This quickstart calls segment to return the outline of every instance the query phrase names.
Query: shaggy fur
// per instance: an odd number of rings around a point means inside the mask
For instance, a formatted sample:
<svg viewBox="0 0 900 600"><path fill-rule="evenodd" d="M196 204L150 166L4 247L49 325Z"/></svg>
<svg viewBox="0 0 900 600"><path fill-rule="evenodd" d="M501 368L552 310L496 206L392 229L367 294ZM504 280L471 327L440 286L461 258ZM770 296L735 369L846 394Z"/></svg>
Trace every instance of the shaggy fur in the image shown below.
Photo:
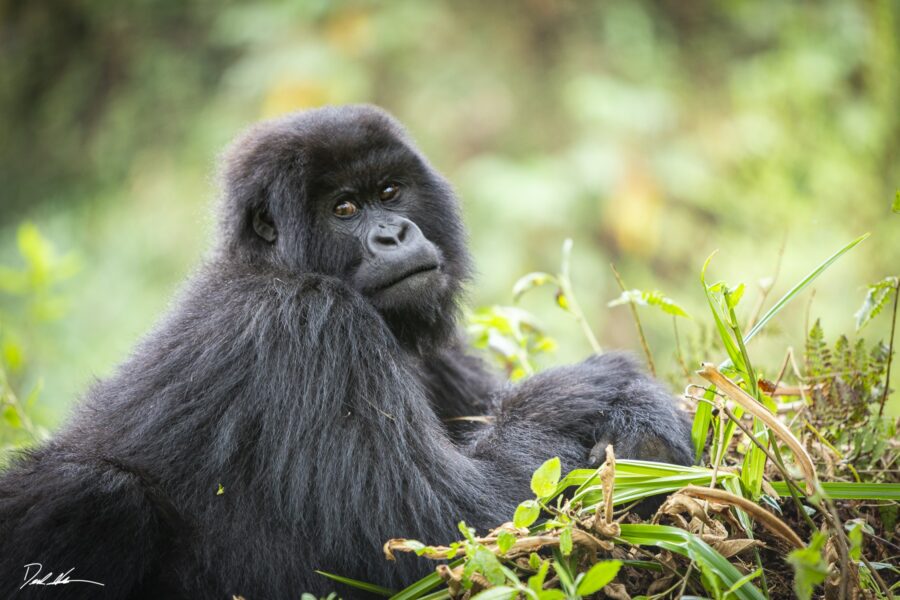
<svg viewBox="0 0 900 600"><path fill-rule="evenodd" d="M585 466L595 442L613 441L618 455L690 463L689 429L668 394L621 355L610 354L539 374L516 386L498 384L479 360L466 354L456 332L457 296L469 270L463 227L451 189L414 148L399 125L378 108L356 106L308 111L259 125L237 141L224 160L221 224L216 249L186 285L171 311L112 376L91 389L64 428L50 441L21 455L0 481L0 597L71 598L296 598L304 591L322 594L339 586L314 573L318 569L399 589L427 573L433 564L407 556L386 563L380 548L389 537L409 537L440 544L457 538L461 519L482 532L510 518L517 503L529 497L529 474L548 457L560 456L566 469ZM361 261L359 244L331 224L318 199L343 181L368 186L387 173L402 180L410 199L402 210L440 250L450 283L444 292L411 299L404 309L379 308L345 283ZM76 582L52 588L22 585L26 563L42 563L44 572L105 583L103 588ZM253 233L252 213L264 207L278 226L278 241L271 245ZM450 416L493 414L494 422L471 431L451 431L443 420ZM340 589L345 598L360 597L359 591Z"/></svg>

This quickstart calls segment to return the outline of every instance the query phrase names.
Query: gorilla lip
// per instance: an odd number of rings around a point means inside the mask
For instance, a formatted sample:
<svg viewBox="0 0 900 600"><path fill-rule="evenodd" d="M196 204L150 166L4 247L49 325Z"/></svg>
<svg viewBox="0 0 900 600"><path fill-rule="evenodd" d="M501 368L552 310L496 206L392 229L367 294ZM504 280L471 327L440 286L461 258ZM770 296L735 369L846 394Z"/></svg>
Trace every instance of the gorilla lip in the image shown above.
<svg viewBox="0 0 900 600"><path fill-rule="evenodd" d="M425 264L410 270L399 276L391 279L383 283L373 287L372 293L375 293L383 291L417 275L439 270L440 266L436 263L427 263Z"/></svg>

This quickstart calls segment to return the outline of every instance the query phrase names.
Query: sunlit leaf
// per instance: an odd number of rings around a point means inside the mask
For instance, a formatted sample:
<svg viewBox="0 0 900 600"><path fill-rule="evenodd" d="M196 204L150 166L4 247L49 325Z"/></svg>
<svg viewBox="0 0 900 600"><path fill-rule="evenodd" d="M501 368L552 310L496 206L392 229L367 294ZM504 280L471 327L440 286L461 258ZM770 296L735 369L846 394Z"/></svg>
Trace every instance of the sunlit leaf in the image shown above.
<svg viewBox="0 0 900 600"><path fill-rule="evenodd" d="M531 489L539 499L550 496L555 492L561 476L561 465L559 457L554 457L544 462L534 473L531 480Z"/></svg>
<svg viewBox="0 0 900 600"><path fill-rule="evenodd" d="M615 560L597 562L584 574L577 586L577 593L582 596L586 596L597 592L614 579L622 565L621 561Z"/></svg>
<svg viewBox="0 0 900 600"><path fill-rule="evenodd" d="M726 301L729 308L733 309L736 308L744 294L745 290L745 284L741 283L734 288L728 290L725 294Z"/></svg>
<svg viewBox="0 0 900 600"><path fill-rule="evenodd" d="M513 523L516 528L526 528L532 525L537 520L540 515L540 506L535 500L527 500L519 504L514 514Z"/></svg>
<svg viewBox="0 0 900 600"><path fill-rule="evenodd" d="M515 535L507 531L502 531L498 536L497 542L499 551L504 554L513 546L517 539Z"/></svg>
<svg viewBox="0 0 900 600"><path fill-rule="evenodd" d="M573 538L572 525L570 522L566 527L561 530L559 536L559 547L564 556L568 556L571 554L573 547Z"/></svg>

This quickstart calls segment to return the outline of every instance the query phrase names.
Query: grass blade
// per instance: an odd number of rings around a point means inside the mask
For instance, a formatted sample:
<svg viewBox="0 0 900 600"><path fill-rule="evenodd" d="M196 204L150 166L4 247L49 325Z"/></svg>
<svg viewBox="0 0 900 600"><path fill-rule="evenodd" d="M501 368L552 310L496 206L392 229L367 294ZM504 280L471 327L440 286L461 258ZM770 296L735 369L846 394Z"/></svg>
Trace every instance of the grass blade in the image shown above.
<svg viewBox="0 0 900 600"><path fill-rule="evenodd" d="M828 258L789 291L764 314L744 338L745 343L749 342L767 323L813 281L826 270L839 258L847 252L869 237L870 233L865 233L849 243ZM732 363L728 360L720 365L720 369L728 366Z"/></svg>
<svg viewBox="0 0 900 600"><path fill-rule="evenodd" d="M422 600L433 597L442 598L440 590L431 594L424 595L445 582L436 572L432 573L391 596L390 600ZM464 562L460 559L451 562L447 565L453 568Z"/></svg>
<svg viewBox="0 0 900 600"><path fill-rule="evenodd" d="M744 581L744 575L725 558L702 540L686 531L671 526L638 524L622 524L620 538L637 545L653 545L690 558L703 568L709 568L730 588L734 588L732 594L742 600L765 600L765 597L759 589L751 583Z"/></svg>
<svg viewBox="0 0 900 600"><path fill-rule="evenodd" d="M356 580L322 571L316 570L315 572L334 581L347 585L354 588L387 597L391 597L395 594L392 590L373 584Z"/></svg>

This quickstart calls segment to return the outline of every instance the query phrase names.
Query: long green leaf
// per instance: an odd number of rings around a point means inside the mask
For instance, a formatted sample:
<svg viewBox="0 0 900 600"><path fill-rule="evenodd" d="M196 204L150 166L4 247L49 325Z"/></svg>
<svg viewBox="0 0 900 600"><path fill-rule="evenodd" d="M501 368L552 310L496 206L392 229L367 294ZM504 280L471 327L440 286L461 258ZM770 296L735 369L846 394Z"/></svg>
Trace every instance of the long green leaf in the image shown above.
<svg viewBox="0 0 900 600"><path fill-rule="evenodd" d="M873 500L900 501L900 484L894 483L867 483L845 482L822 482L820 485L829 497L840 500ZM780 481L774 481L771 486L780 494L789 494L787 483Z"/></svg>
<svg viewBox="0 0 900 600"><path fill-rule="evenodd" d="M871 233L865 233L849 243L828 258L789 291L765 313L744 338L745 343L749 342L756 334L764 328L766 324L788 304L813 281L826 270L839 258L847 252L869 237ZM720 365L720 369L727 367L732 363L728 359Z"/></svg>
<svg viewBox="0 0 900 600"><path fill-rule="evenodd" d="M315 572L325 577L340 583L362 590L387 597L391 597L395 594L392 590L373 584L356 580L322 571L316 570Z"/></svg>
<svg viewBox="0 0 900 600"><path fill-rule="evenodd" d="M720 554L698 537L684 530L669 526L641 524L622 524L620 538L633 544L656 546L687 557L711 569L729 588L736 587L732 593L741 600L765 600L765 597L757 587L748 582L738 585L745 576Z"/></svg>
<svg viewBox="0 0 900 600"><path fill-rule="evenodd" d="M428 575L393 595L389 600L423 600L440 593L440 591L427 595L424 595L445 582L435 571ZM448 563L449 567L454 568L462 564L463 559L457 559Z"/></svg>

